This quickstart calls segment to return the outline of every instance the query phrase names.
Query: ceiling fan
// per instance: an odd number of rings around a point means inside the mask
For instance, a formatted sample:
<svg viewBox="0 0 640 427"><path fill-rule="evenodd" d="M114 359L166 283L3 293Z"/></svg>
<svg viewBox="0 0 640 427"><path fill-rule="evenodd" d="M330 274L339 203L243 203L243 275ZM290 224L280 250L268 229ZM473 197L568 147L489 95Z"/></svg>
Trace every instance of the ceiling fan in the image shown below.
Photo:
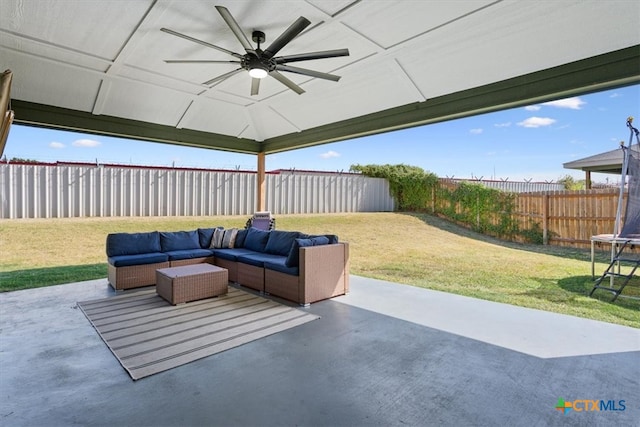
<svg viewBox="0 0 640 427"><path fill-rule="evenodd" d="M263 51L260 46L265 40L265 33L256 30L252 32L252 39L257 45L256 49L252 46L247 37L227 8L220 6L215 6L218 11L245 50L246 54L240 54L212 44L166 28L160 28L163 32L218 50L236 58L235 60L222 61L218 60L165 60L166 63L224 63L239 64L239 68L213 78L203 83L208 86L226 79L246 69L252 78L251 85L251 95L258 95L261 78L269 76L274 78L298 94L304 93L303 89L279 72L289 72L338 82L341 76L287 65L287 63L311 60L344 56L350 55L348 49L340 49L281 56L275 56L280 50L304 30L311 22L303 17L299 18Z"/></svg>

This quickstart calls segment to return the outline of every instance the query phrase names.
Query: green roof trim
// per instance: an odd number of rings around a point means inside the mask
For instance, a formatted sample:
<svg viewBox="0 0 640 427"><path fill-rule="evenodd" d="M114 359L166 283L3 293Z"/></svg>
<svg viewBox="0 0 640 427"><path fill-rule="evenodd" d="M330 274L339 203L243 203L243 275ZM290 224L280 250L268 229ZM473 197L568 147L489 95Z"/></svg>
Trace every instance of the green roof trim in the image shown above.
<svg viewBox="0 0 640 427"><path fill-rule="evenodd" d="M553 100L572 96L640 83L640 44L631 47L556 67L420 102L398 107L288 135L265 140L263 144L265 152L270 153L326 143L455 119Z"/></svg>
<svg viewBox="0 0 640 427"><path fill-rule="evenodd" d="M103 115L96 115L81 111L16 100L12 100L11 106L15 113L15 123L65 130L69 130L107 136L135 139L156 142L243 153L256 154L261 150L260 143L252 140L206 132L184 129L180 129L170 126Z"/></svg>

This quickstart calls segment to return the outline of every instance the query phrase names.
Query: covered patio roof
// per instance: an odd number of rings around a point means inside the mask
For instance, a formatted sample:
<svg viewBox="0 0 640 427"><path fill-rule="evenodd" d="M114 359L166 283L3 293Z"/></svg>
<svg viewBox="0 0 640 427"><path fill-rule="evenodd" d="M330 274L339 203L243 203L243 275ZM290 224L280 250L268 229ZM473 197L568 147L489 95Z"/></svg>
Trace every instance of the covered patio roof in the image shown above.
<svg viewBox="0 0 640 427"><path fill-rule="evenodd" d="M0 17L0 68L13 70L12 105L17 123L244 153L267 154L431 123L579 94L640 83L640 3L631 1L595 1L518 2L497 0L447 1L236 1L224 3L248 38L253 30L264 31L269 44L300 16L306 17L312 24L281 51L282 55L348 48L349 56L295 63L301 67L342 76L338 82L289 73L283 73L306 92L300 96L273 78L263 79L258 96L250 96L251 79L244 71L208 86L202 83L234 69L235 64L171 64L164 60L228 60L234 58L222 52L160 31L167 28L235 52L245 52L211 1L140 0L126 3L114 0L88 1L45 0L28 2L2 1Z"/></svg>

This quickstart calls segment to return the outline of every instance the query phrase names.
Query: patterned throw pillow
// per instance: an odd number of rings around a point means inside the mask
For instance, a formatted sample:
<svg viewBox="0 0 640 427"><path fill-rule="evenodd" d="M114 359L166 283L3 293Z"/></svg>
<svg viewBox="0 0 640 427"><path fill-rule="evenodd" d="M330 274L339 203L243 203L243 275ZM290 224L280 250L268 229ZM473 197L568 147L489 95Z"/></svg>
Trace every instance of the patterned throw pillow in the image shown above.
<svg viewBox="0 0 640 427"><path fill-rule="evenodd" d="M211 242L211 248L233 248L234 246L238 230L236 227L231 229L215 229L213 235Z"/></svg>

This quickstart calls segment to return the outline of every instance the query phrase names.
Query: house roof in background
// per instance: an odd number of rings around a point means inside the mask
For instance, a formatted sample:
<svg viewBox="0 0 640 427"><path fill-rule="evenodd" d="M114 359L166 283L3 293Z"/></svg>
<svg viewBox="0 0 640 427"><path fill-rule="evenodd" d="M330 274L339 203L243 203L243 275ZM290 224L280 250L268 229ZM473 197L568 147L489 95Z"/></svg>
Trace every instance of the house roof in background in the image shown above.
<svg viewBox="0 0 640 427"><path fill-rule="evenodd" d="M139 0L131 3L115 0L22 2L3 0L0 18L0 68L13 70L12 105L18 123L245 153L272 153L341 140L633 84L640 82L640 2L587 0L583 1L523 2L484 0L445 2L323 0L291 1L232 1L225 5L248 36L255 29L265 31L268 45L301 15L310 20L312 24L278 54L286 55L348 47L351 56L302 62L298 66L342 76L339 83L290 73L286 75L307 92L299 96L274 79L263 79L258 97L249 95L250 78L244 71L210 87L201 83L233 69L233 64L167 64L167 59L200 59L223 60L234 59L221 52L159 31L164 27L243 54L242 47L209 0L188 1Z"/></svg>
<svg viewBox="0 0 640 427"><path fill-rule="evenodd" d="M623 149L620 148L562 164L564 168L595 172L617 174L621 174L624 155ZM637 155L640 155L640 148L638 144L630 145L630 149Z"/></svg>

